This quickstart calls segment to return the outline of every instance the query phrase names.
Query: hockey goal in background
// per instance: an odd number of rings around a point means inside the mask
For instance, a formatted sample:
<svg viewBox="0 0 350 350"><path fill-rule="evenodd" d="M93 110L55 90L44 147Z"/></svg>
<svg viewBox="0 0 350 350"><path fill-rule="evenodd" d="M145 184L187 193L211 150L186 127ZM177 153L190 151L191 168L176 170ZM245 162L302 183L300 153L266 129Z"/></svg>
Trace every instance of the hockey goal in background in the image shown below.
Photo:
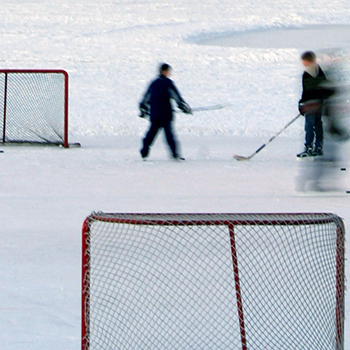
<svg viewBox="0 0 350 350"><path fill-rule="evenodd" d="M69 147L68 138L68 75L66 71L62 70L0 70L0 138L2 143L28 143L61 145L65 147Z"/></svg>
<svg viewBox="0 0 350 350"><path fill-rule="evenodd" d="M82 307L82 350L113 349L287 349L299 350L312 349L344 349L344 296L345 232L342 220L334 214L115 214L93 213L86 220L83 227Z"/></svg>

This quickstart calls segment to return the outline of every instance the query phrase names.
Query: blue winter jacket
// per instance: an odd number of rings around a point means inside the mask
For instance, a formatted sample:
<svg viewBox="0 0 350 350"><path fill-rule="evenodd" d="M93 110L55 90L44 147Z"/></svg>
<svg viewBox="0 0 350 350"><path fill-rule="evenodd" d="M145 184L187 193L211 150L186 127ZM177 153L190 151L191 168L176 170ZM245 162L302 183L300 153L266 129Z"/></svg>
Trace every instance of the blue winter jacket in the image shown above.
<svg viewBox="0 0 350 350"><path fill-rule="evenodd" d="M175 100L178 106L184 101L182 97L176 87L173 81L161 74L157 79L152 82L147 91L143 99L140 104L145 106L149 108L151 122L156 121L163 121L165 122L172 121L173 117L173 109L171 103L171 99Z"/></svg>

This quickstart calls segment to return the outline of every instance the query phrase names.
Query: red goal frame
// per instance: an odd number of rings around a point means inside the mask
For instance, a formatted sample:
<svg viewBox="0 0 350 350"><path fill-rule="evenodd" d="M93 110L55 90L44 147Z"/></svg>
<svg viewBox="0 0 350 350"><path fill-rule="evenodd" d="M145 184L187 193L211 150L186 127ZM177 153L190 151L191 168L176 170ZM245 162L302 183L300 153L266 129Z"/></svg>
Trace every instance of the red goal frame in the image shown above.
<svg viewBox="0 0 350 350"><path fill-rule="evenodd" d="M68 110L69 88L69 77L68 73L64 70L60 69L0 69L0 74L5 74L4 102L4 112L2 117L3 119L3 129L2 142L5 143L6 141L6 125L7 103L7 90L8 74L23 74L28 73L33 74L37 73L44 74L63 74L65 82L64 83L64 100L65 98L64 105L64 140L63 145L65 148L69 148L68 135Z"/></svg>
<svg viewBox="0 0 350 350"><path fill-rule="evenodd" d="M244 319L244 311L241 293L238 262L235 239L235 226L269 226L273 225L280 226L295 226L333 223L337 226L336 233L337 236L336 241L336 309L334 314L336 322L336 329L335 350L343 350L344 346L345 291L345 227L342 219L335 214L325 213L311 213L235 214L154 214L143 213L139 214L117 213L113 214L97 213L92 213L84 222L82 230L82 339L81 346L82 350L90 350L89 342L90 332L89 328L90 290L90 259L89 248L90 242L90 221L98 221L121 224L140 225L154 226L153 225L169 226L173 225L180 226L184 225L189 226L204 226L223 225L228 227L230 238L234 280L235 285L237 306L242 350L248 350L247 343Z"/></svg>

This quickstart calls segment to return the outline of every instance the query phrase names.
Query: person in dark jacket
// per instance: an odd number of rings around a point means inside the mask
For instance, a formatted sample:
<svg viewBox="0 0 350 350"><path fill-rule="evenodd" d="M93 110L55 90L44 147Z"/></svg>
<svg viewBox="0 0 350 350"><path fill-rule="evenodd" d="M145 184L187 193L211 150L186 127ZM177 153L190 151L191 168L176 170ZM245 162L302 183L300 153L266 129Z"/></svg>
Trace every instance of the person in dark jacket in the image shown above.
<svg viewBox="0 0 350 350"><path fill-rule="evenodd" d="M302 82L303 90L301 99L299 102L299 110L301 114L305 116L305 150L296 156L300 158L318 156L323 155L323 126L322 119L323 101L326 97L325 94L325 90L322 86L326 80L326 77L320 66L317 64L315 52L308 51L303 53L301 57L302 62L305 68L302 78Z"/></svg>
<svg viewBox="0 0 350 350"><path fill-rule="evenodd" d="M160 66L160 76L151 83L139 106L141 113L140 117L144 118L148 113L150 116L150 127L143 141L143 146L140 152L143 159L147 158L154 140L160 130L163 129L165 133L166 139L171 151L172 155L175 160L184 160L184 158L180 157L178 151L178 146L173 131L173 111L171 101L172 98L177 104L178 108L188 115L192 113L190 106L186 103L177 89L173 81L169 78L171 74L172 69L170 65L165 63Z"/></svg>

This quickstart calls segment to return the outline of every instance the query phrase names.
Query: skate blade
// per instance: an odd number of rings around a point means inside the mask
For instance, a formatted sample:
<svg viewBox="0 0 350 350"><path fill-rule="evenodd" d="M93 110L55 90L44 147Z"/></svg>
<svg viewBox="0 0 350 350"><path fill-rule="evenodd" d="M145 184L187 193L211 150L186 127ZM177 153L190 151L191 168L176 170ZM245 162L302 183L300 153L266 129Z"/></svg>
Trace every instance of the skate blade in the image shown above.
<svg viewBox="0 0 350 350"><path fill-rule="evenodd" d="M315 156L308 156L304 157L296 157L297 161L306 162L313 162L315 160L314 157Z"/></svg>

